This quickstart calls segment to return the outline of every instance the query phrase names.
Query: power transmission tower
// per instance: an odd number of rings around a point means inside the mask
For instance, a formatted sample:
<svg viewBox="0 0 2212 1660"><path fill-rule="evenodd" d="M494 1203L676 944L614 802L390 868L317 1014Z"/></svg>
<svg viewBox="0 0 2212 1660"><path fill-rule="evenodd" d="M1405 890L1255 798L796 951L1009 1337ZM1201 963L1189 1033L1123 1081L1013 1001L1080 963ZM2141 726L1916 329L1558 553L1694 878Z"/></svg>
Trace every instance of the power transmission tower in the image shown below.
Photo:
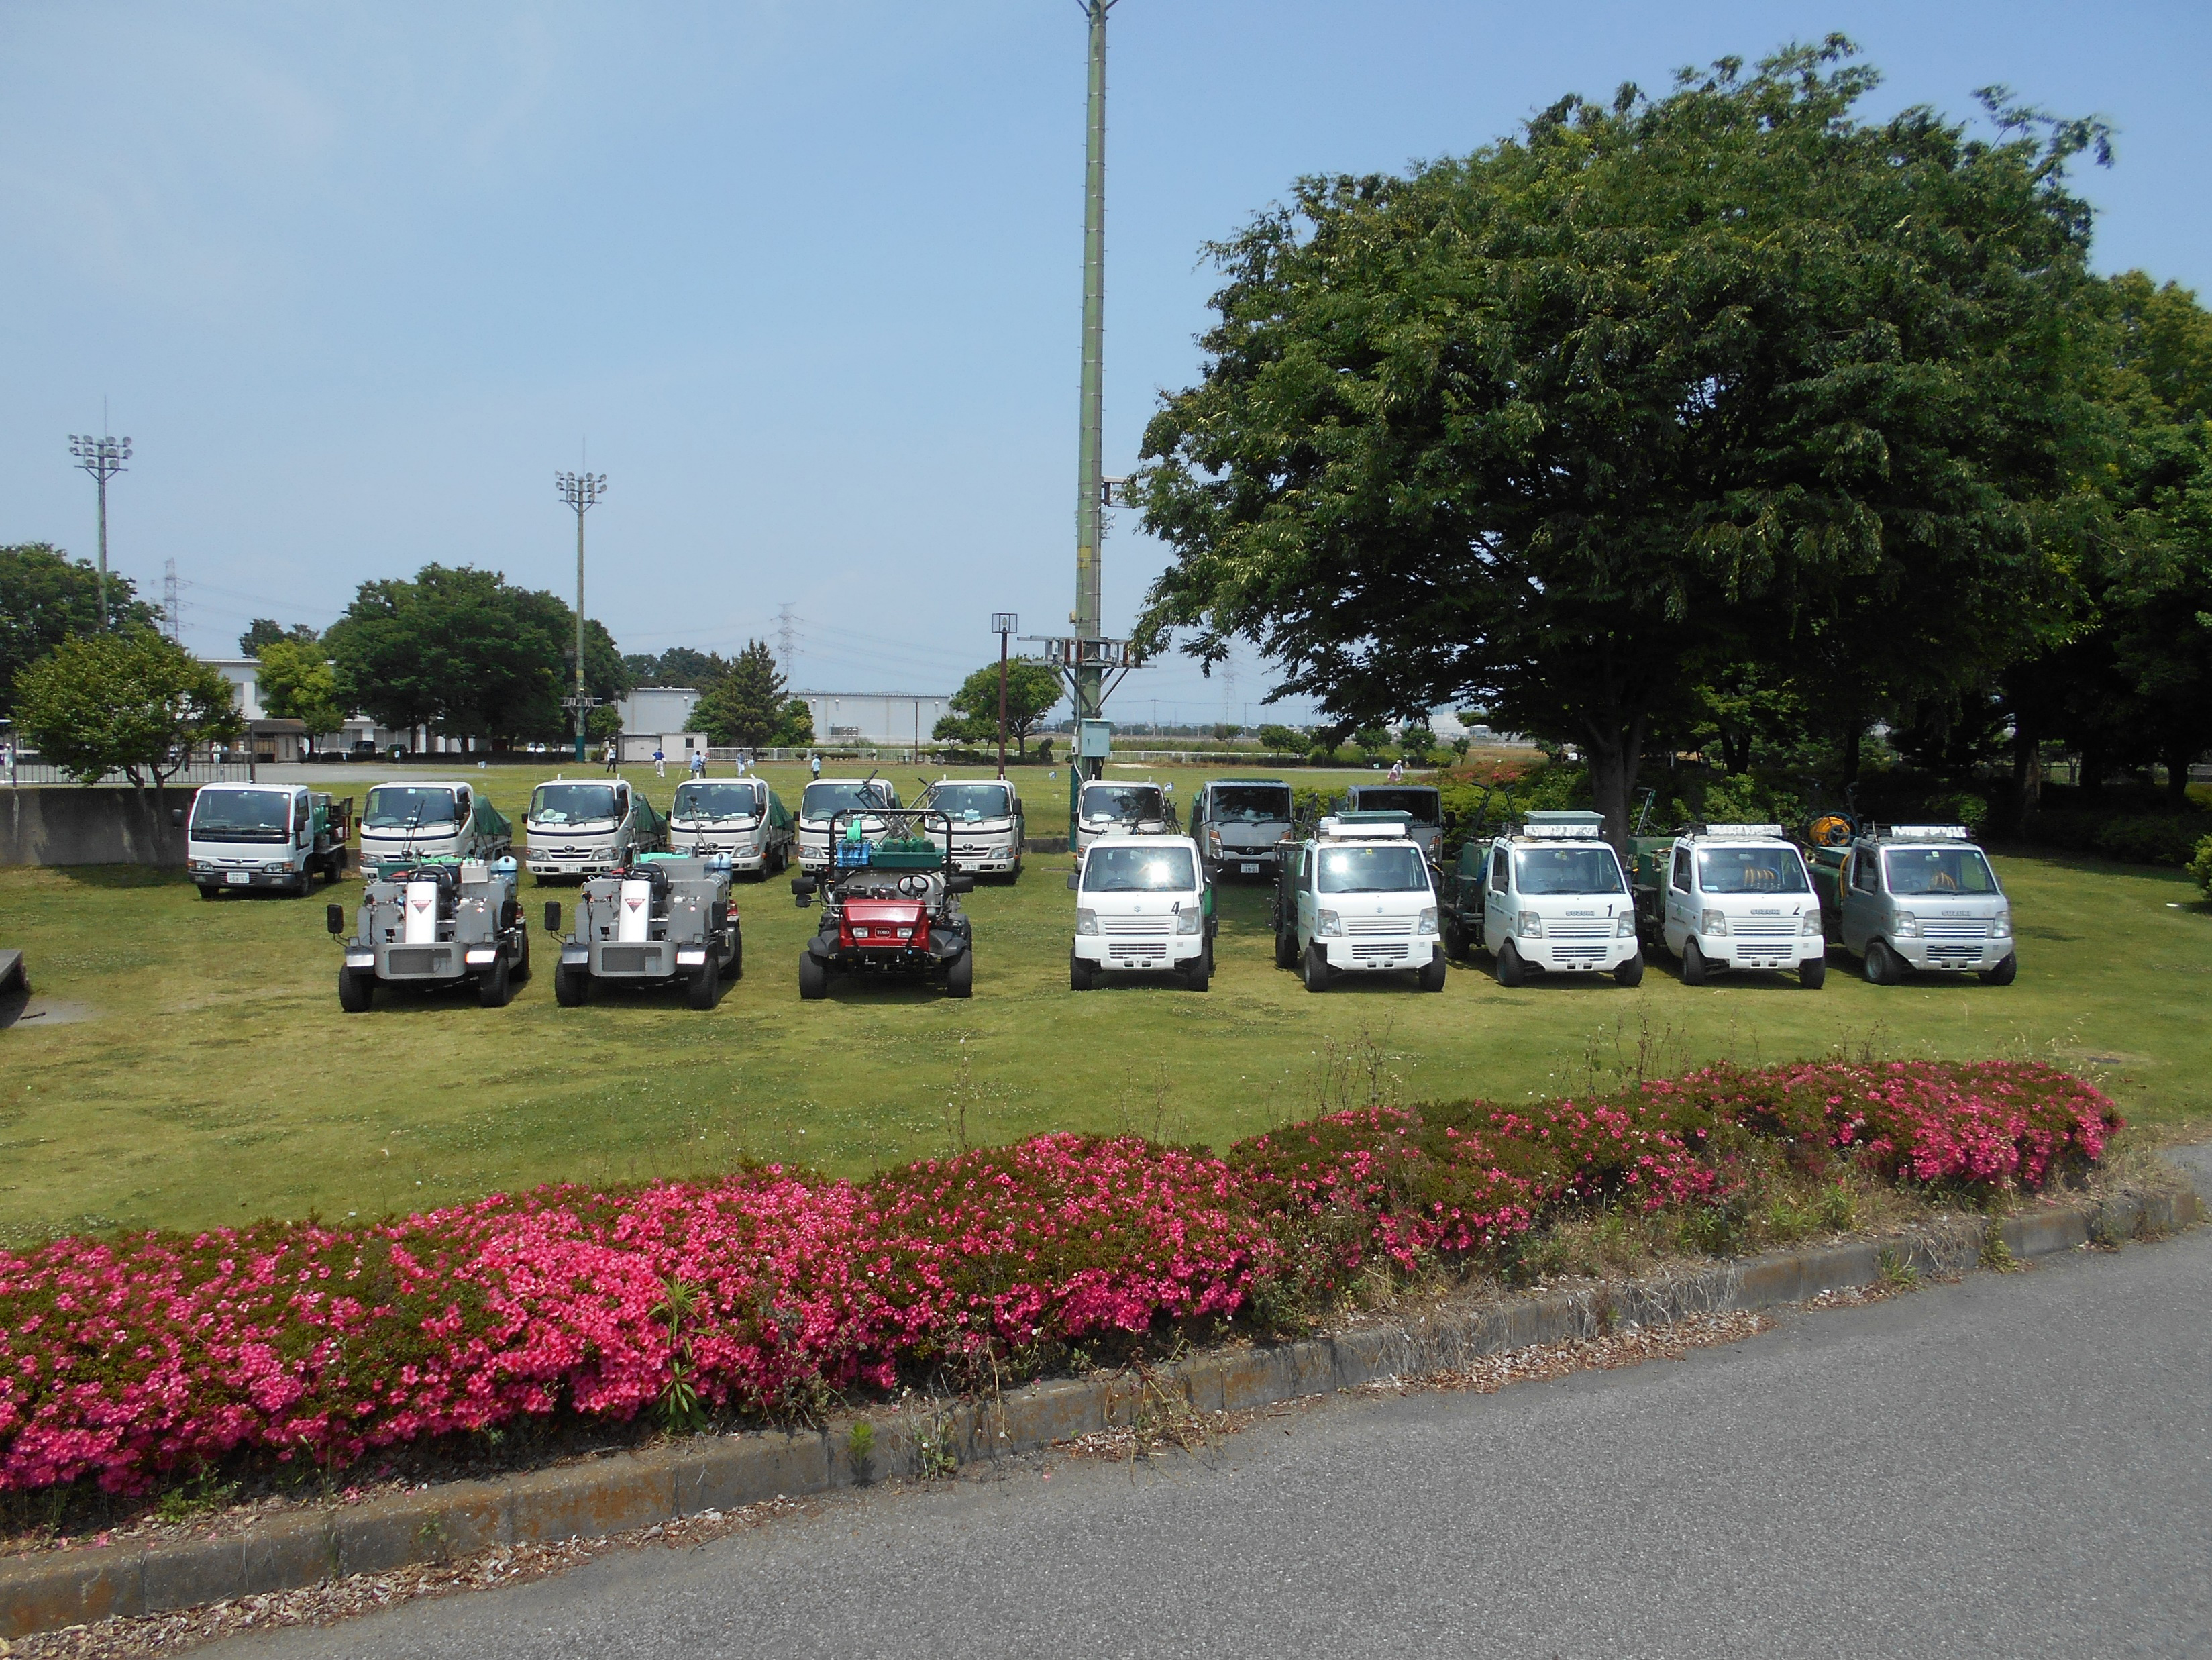
<svg viewBox="0 0 2212 1660"><path fill-rule="evenodd" d="M181 611L180 585L174 558L165 560L162 608L167 632L172 641L180 642L180 622Z"/></svg>
<svg viewBox="0 0 2212 1660"><path fill-rule="evenodd" d="M580 763L586 759L586 727L588 710L597 701L586 694L585 666L585 514L606 490L605 474L556 472L556 489L576 514L577 580L574 690L573 697L562 699L564 706L574 706L575 758Z"/></svg>
<svg viewBox="0 0 2212 1660"><path fill-rule="evenodd" d="M106 496L108 480L125 469L124 463L131 457L131 440L127 436L118 441L104 434L99 436L70 435L70 449L78 466L95 478L98 492L98 599L101 629L105 631L109 627Z"/></svg>
<svg viewBox="0 0 2212 1660"><path fill-rule="evenodd" d="M793 678L797 640L801 619L796 618L793 604L786 603L780 607L777 632L782 672L787 686Z"/></svg>

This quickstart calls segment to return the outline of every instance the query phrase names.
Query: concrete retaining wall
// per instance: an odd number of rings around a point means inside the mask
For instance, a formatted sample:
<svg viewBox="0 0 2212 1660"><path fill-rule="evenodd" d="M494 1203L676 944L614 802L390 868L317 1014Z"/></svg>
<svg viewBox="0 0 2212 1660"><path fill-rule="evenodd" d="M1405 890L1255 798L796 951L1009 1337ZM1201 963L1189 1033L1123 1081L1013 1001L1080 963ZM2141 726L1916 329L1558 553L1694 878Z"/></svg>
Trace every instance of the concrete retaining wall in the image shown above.
<svg viewBox="0 0 2212 1660"><path fill-rule="evenodd" d="M64 866L125 864L175 867L185 863L185 831L170 827L165 810L190 809L197 786L173 786L162 794L122 787L52 787L0 788L0 866Z"/></svg>

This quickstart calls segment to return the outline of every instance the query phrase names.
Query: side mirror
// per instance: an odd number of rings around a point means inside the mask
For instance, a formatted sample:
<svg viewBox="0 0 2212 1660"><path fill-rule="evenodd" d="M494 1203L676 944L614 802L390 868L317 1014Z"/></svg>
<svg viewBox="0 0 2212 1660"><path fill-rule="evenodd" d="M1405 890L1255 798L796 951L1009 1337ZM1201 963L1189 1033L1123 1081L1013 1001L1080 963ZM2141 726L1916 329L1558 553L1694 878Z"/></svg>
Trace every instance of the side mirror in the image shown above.
<svg viewBox="0 0 2212 1660"><path fill-rule="evenodd" d="M1072 872L1066 879L1066 885L1070 891L1077 891L1079 887L1079 875Z"/></svg>
<svg viewBox="0 0 2212 1660"><path fill-rule="evenodd" d="M342 934L344 928L344 917L343 906L333 902L326 906L326 927L330 933L334 936Z"/></svg>
<svg viewBox="0 0 2212 1660"><path fill-rule="evenodd" d="M815 895L817 885L814 878L805 876L793 879L790 885L797 908L804 909L810 905Z"/></svg>
<svg viewBox="0 0 2212 1660"><path fill-rule="evenodd" d="M549 933L559 933L562 930L562 906L559 901L547 901L544 909L544 927Z"/></svg>
<svg viewBox="0 0 2212 1660"><path fill-rule="evenodd" d="M976 879L973 874L952 873L946 877L946 890L949 894L959 894L972 893L976 887Z"/></svg>
<svg viewBox="0 0 2212 1660"><path fill-rule="evenodd" d="M170 812L170 823L173 828L183 828L185 822L185 810L181 808L173 808Z"/></svg>

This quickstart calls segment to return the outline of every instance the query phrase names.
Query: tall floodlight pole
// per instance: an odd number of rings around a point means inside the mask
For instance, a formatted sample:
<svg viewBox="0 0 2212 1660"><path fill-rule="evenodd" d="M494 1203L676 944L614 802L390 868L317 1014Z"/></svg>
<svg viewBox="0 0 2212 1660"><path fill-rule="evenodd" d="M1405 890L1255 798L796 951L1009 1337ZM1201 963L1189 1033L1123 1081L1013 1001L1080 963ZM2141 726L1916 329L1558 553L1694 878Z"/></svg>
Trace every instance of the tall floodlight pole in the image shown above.
<svg viewBox="0 0 2212 1660"><path fill-rule="evenodd" d="M998 750L998 777L1002 782L1006 776L1006 748L1007 731L1007 688L1009 637L1018 630L1018 616L1014 613L993 613L991 627L1000 639L1000 656L999 682Z"/></svg>
<svg viewBox="0 0 2212 1660"><path fill-rule="evenodd" d="M580 763L586 759L586 721L592 701L586 691L585 658L585 514L606 490L606 475L563 472L556 473L556 489L576 514L576 563L577 577L574 693L572 701L575 710L575 759Z"/></svg>
<svg viewBox="0 0 2212 1660"><path fill-rule="evenodd" d="M1102 634L1100 560L1103 524L1103 374L1107 15L1116 0L1080 0L1089 21L1088 88L1086 136L1084 289L1077 535L1077 594L1073 620L1078 642L1097 640ZM1103 670L1081 660L1089 654L1080 653L1073 672L1074 712L1079 739L1083 720L1097 718L1102 712ZM1083 766L1079 757L1070 756L1069 846L1074 846Z"/></svg>
<svg viewBox="0 0 2212 1660"><path fill-rule="evenodd" d="M70 448L77 465L95 478L98 496L98 599L100 628L104 631L109 627L106 491L109 479L126 468L122 465L131 457L131 440L127 436L118 441L105 435L98 436L70 435Z"/></svg>

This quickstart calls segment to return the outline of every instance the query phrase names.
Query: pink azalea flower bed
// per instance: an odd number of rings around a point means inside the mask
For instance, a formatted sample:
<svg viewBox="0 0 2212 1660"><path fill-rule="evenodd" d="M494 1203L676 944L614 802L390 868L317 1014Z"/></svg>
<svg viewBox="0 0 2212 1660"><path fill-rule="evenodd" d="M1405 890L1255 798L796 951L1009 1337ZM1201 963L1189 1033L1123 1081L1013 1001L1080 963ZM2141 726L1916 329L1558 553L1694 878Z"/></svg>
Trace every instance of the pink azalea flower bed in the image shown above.
<svg viewBox="0 0 2212 1660"><path fill-rule="evenodd" d="M1311 1286L1378 1255L1401 1263L1498 1250L1561 1207L1606 1201L1650 1211L1725 1198L1732 1138L1771 1137L1892 1177L1970 1189L2032 1188L2096 1158L2118 1119L2109 1101L2079 1079L2039 1065L1820 1065L1711 1070L1598 1099L1503 1106L1479 1102L1334 1114L1251 1139L1222 1157L1140 1141L1063 1134L911 1165L857 1184L764 1165L709 1183L662 1183L613 1194L559 1187L343 1231L305 1223L58 1242L26 1255L0 1254L0 1491L95 1481L108 1491L142 1492L161 1474L247 1450L343 1464L373 1449L565 1411L623 1420L687 1388L710 1408L765 1413L827 1389L891 1385L900 1374L1186 1320L1232 1316L1268 1284Z"/></svg>

